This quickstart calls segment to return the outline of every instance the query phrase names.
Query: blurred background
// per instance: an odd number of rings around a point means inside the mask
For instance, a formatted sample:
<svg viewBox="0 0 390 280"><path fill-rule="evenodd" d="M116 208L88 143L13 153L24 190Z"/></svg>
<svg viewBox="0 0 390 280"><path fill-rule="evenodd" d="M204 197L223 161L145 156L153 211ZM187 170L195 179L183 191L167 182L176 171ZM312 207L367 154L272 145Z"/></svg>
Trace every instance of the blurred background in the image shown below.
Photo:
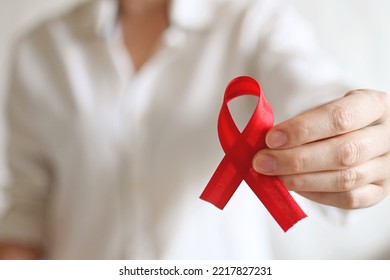
<svg viewBox="0 0 390 280"><path fill-rule="evenodd" d="M324 49L330 53L345 71L347 77L359 88L372 88L390 92L390 0L384 0L285 0L292 4L311 25ZM8 75L10 56L13 40L27 29L48 17L52 17L81 0L0 0L0 122L0 184L4 177L4 106L5 86ZM366 212L366 218L369 226L371 220L375 224L380 224L379 217L375 214L376 210L382 213L390 212L390 202L388 198L382 205ZM390 229L390 222L386 222L383 226ZM367 229L367 232L378 230L376 229ZM382 256L386 258L390 258L390 251L388 256ZM0 200L0 212L2 204Z"/></svg>
<svg viewBox="0 0 390 280"><path fill-rule="evenodd" d="M389 76L390 70L390 0L345 0L341 1L333 0L285 0L296 7L303 17L309 22L316 33L319 41L326 50L331 53L345 71L348 78L354 82L358 88L370 88L379 89L390 92L390 80ZM8 73L9 52L15 37L38 22L43 20L47 17L52 17L81 0L0 0L0 107L4 105L5 85ZM2 123L0 123L0 145L3 145L4 132ZM0 149L0 159L3 158L3 149ZM0 172L0 178L4 176Z"/></svg>

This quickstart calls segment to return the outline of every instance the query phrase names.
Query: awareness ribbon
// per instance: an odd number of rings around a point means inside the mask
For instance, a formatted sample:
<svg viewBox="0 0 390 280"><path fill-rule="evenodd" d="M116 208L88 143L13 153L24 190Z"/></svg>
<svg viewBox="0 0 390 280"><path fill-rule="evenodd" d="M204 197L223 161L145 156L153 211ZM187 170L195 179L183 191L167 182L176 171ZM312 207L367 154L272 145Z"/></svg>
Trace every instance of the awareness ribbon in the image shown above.
<svg viewBox="0 0 390 280"><path fill-rule="evenodd" d="M223 209L230 199L242 181L244 179L249 186L276 221L285 232L300 220L306 217L306 215L296 202L278 177L259 174L252 167L252 160L257 151L266 148L265 137L266 133L273 125L274 118L271 106L264 97L261 87L253 78L246 76L242 76L234 79L227 85L221 110L219 115L218 124L218 133L220 142L225 154L223 158L200 197L200 198L213 204L218 208ZM252 115L247 125L241 133L235 124L228 108L228 101L244 95L253 95L259 97L258 102Z"/></svg>

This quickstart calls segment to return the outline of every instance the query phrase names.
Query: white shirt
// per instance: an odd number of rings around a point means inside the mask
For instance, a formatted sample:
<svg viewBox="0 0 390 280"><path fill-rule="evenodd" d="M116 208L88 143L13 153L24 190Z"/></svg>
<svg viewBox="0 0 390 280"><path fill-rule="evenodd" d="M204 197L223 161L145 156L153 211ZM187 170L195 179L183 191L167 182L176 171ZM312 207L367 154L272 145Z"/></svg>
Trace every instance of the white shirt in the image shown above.
<svg viewBox="0 0 390 280"><path fill-rule="evenodd" d="M16 50L9 100L10 132L9 137L10 183L7 189L8 208L0 223L0 238L43 245L49 259L196 259L340 258L375 258L388 251L384 247L385 233L370 244L356 245L360 235L346 226L337 225L329 215L333 208L320 206L298 197L298 201L309 216L285 234L246 185L242 183L223 212L198 198L223 156L216 132L217 117L226 84L238 75L251 75L259 81L274 110L276 121L293 116L301 111L330 100L345 93L346 88L337 69L317 46L310 31L292 10L279 1L267 0L226 1L208 0L173 1L170 12L171 25L164 33L159 49L139 71L135 72L122 41L116 22L117 2L111 0L87 1L60 17L47 21L20 40ZM246 101L235 105L234 116L238 123L244 124L251 112ZM344 250L339 252L334 237L343 238Z"/></svg>

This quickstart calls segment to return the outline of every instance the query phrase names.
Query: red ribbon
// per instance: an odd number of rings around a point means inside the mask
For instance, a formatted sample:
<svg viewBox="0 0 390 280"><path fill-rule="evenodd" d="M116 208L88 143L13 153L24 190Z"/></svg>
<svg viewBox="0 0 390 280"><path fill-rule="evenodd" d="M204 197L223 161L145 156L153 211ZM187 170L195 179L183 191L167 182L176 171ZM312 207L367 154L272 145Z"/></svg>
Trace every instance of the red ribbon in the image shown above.
<svg viewBox="0 0 390 280"><path fill-rule="evenodd" d="M276 221L285 232L296 223L300 220L306 217L306 215L296 202L278 177L271 176L267 176L257 173L252 167L252 160L256 152L262 149L266 148L265 137L266 133L273 125L274 118L271 106L264 97L261 87L252 77L242 76L234 79L229 83L226 89L223 102L218 121L218 133L221 145L225 153L224 157L200 197L200 198L213 204L218 208L223 209L230 199L242 181L243 179L250 187ZM259 97L258 103L251 118L241 134L234 122L227 105L230 100L244 95L253 95Z"/></svg>

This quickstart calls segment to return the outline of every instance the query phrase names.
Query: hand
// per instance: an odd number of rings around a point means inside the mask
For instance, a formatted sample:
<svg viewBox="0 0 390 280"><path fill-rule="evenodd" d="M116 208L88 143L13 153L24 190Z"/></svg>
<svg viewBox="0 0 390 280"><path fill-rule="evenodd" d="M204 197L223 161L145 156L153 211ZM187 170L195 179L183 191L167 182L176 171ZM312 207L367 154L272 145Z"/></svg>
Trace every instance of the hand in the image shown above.
<svg viewBox="0 0 390 280"><path fill-rule="evenodd" d="M40 248L34 246L12 242L1 242L0 240L0 260L37 260L42 258L42 252Z"/></svg>
<svg viewBox="0 0 390 280"><path fill-rule="evenodd" d="M253 159L253 167L257 172L267 175L278 175L289 190L294 191L309 199L321 203L347 209L363 208L376 204L390 192L390 96L384 93L371 90L356 90L348 93L342 98L322 106L303 113L293 118L275 126L267 133L266 142L269 149L265 149L258 152Z"/></svg>

